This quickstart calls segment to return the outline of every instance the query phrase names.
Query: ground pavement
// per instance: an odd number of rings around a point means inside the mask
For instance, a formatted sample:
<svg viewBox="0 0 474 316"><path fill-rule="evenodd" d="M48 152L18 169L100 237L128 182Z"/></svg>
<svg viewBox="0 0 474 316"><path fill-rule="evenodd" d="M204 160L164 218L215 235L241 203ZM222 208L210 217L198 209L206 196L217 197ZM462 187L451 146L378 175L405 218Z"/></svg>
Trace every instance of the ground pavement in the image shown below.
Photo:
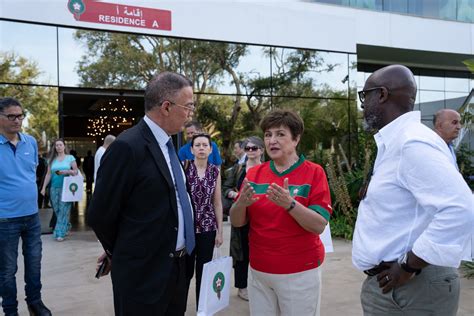
<svg viewBox="0 0 474 316"><path fill-rule="evenodd" d="M92 315L113 315L112 291L110 277L104 277L99 280L94 278L95 270L95 261L102 252L101 248L94 235L89 229L82 231L76 231L63 242L57 242L53 240L52 235L43 235L43 264L42 268L43 294L44 303L52 310L53 315L81 316ZM346 241L337 239L334 243L335 252L328 254L322 269L322 298L321 315L362 315L361 307L359 299L360 287L365 276L353 268L350 260L351 243ZM461 301L458 316L474 316L474 279L468 280L462 279ZM229 307L217 315L249 315L248 303L238 298L236 289L232 288ZM20 256L19 265L19 270L17 274L19 309L20 315L29 315L24 301L23 264ZM230 225L227 221L224 225L224 238L223 253L228 255L229 243ZM195 315L194 280L190 292L187 315Z"/></svg>

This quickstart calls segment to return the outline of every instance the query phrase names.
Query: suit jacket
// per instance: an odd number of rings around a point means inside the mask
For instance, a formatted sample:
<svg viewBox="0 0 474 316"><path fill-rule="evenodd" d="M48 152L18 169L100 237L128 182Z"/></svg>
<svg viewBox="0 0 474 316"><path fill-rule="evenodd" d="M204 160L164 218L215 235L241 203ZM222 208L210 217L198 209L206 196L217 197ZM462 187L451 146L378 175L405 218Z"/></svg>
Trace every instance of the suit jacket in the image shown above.
<svg viewBox="0 0 474 316"><path fill-rule="evenodd" d="M171 174L161 149L147 124L142 119L137 125L122 133L109 147L102 158L95 189L88 211L88 223L94 231L105 249L112 253L112 279L114 292L140 303L155 304L163 297L174 259L169 254L175 251L178 228L177 203L175 190Z"/></svg>

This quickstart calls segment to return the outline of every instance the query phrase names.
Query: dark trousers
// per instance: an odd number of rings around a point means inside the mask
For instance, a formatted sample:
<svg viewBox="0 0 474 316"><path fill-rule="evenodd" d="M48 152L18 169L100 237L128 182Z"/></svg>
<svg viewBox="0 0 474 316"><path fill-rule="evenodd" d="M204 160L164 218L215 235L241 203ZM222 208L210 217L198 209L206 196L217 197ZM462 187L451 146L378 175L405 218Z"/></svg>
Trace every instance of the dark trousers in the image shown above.
<svg viewBox="0 0 474 316"><path fill-rule="evenodd" d="M241 289L247 288L248 273L249 261L249 242L248 238L249 228L249 224L235 229L240 230L241 241L241 245L243 260L239 260L235 261L234 269L234 273L235 287Z"/></svg>
<svg viewBox="0 0 474 316"><path fill-rule="evenodd" d="M196 279L196 309L197 309L199 302L200 289L203 269L203 265L208 262L212 260L214 247L215 245L216 231L209 232L197 233L195 240L196 242L195 249L190 257L195 259ZM190 261L194 263L194 259Z"/></svg>
<svg viewBox="0 0 474 316"><path fill-rule="evenodd" d="M163 297L157 302L152 304L148 304L137 302L130 298L120 293L120 289L114 288L114 300L115 316L134 316L138 315L143 316L151 316L162 315L177 316L184 315L186 310L187 298L188 290L186 276L186 257L179 258L175 258L169 280L166 286Z"/></svg>
<svg viewBox="0 0 474 316"><path fill-rule="evenodd" d="M27 304L37 303L41 298L41 262L42 254L41 227L38 214L37 214L15 218L7 218L0 219L0 295L3 299L2 303L3 311L7 315L16 313L18 304L17 299L16 277L19 239L22 238L22 252L24 260L25 272L24 276L26 285L25 290Z"/></svg>

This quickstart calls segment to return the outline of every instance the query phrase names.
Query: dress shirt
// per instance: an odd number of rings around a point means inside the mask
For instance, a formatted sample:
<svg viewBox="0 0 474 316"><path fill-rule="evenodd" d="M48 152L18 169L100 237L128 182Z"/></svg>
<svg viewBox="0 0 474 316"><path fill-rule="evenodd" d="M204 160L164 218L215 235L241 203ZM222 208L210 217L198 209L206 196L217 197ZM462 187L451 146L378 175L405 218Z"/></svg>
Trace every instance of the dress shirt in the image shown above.
<svg viewBox="0 0 474 316"><path fill-rule="evenodd" d="M105 152L106 148L102 146L100 146L97 150L94 157L94 182L96 182L97 178L97 174L101 161L101 159Z"/></svg>
<svg viewBox="0 0 474 316"><path fill-rule="evenodd" d="M420 122L420 112L416 111L404 114L384 127L374 136L378 150L372 176L365 199L360 203L353 241L352 260L357 269L366 270L374 267L382 261L393 261L398 259L405 253L411 250L419 257L430 264L448 267L458 267L463 253L471 233L473 217L473 203L471 191L453 164L451 154L445 142L434 132Z"/></svg>
<svg viewBox="0 0 474 316"><path fill-rule="evenodd" d="M174 183L176 183L173 174L168 150L167 143L170 138L170 136L158 125L145 115L144 118L145 123L148 125L157 141L164 156L172 178ZM184 248L185 244L184 226L184 222L183 213L180 202L176 185L175 185L178 213L178 235L176 249L177 250ZM186 179L183 169L182 174L185 183L186 183ZM190 205L192 205L190 199L189 201Z"/></svg>

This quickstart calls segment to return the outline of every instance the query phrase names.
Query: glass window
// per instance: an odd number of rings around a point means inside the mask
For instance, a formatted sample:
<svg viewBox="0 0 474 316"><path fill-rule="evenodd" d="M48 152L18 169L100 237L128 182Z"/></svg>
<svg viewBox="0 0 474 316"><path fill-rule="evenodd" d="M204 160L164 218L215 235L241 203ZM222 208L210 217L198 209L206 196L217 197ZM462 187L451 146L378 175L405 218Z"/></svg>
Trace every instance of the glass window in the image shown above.
<svg viewBox="0 0 474 316"><path fill-rule="evenodd" d="M421 114L422 121L431 127L429 122L432 120L434 114L440 109L445 108L445 93L442 91L425 91L421 90L420 93L420 103L419 103Z"/></svg>
<svg viewBox="0 0 474 316"><path fill-rule="evenodd" d="M1 81L19 83L27 83L51 85L57 85L57 58L56 29L55 27L3 21L0 21L0 59L2 59L0 63L5 64L6 60L12 61L11 66L6 72ZM27 77L24 73L28 73Z"/></svg>
<svg viewBox="0 0 474 316"><path fill-rule="evenodd" d="M408 13L421 16L435 18L447 19L456 20L456 1L448 0L409 0Z"/></svg>
<svg viewBox="0 0 474 316"><path fill-rule="evenodd" d="M357 94L358 88L357 88L359 80L359 74L357 71L357 56L354 54L350 54L348 55L349 61L349 65L348 63L349 71L349 99L354 100L358 99Z"/></svg>
<svg viewBox="0 0 474 316"><path fill-rule="evenodd" d="M270 89L265 89L261 91L254 91L259 81L269 80L270 76L270 61L269 48L259 46L228 44L228 53L222 56L228 56L227 61L230 68L224 70L220 83L216 88L219 93L225 93L234 94L238 93L234 77L235 76L240 83L240 94L249 94L257 92L259 94L270 94Z"/></svg>
<svg viewBox="0 0 474 316"><path fill-rule="evenodd" d="M383 3L383 10L385 11L403 13L408 13L408 0L384 0Z"/></svg>
<svg viewBox="0 0 474 316"><path fill-rule="evenodd" d="M273 94L283 96L309 96L347 98L348 84L348 59L347 54L323 52L310 50L279 48L274 48L272 51L272 80Z"/></svg>
<svg viewBox="0 0 474 316"><path fill-rule="evenodd" d="M383 1L381 0L350 0L350 5L354 7L369 9L376 10L382 10L383 8Z"/></svg>
<svg viewBox="0 0 474 316"><path fill-rule="evenodd" d="M420 82L418 88L421 90L433 90L444 91L445 88L444 83L444 78L442 77L421 76L420 76Z"/></svg>
<svg viewBox="0 0 474 316"><path fill-rule="evenodd" d="M445 99L445 104L446 108L448 108L458 110L463 104L468 96L468 93L448 92L446 92L445 95L446 101Z"/></svg>
<svg viewBox="0 0 474 316"><path fill-rule="evenodd" d="M445 79L445 87L446 91L465 92L469 91L469 79L467 75L463 78L450 77L448 73Z"/></svg>
<svg viewBox="0 0 474 316"><path fill-rule="evenodd" d="M474 22L474 0L457 0L457 18L459 21L470 22Z"/></svg>
<svg viewBox="0 0 474 316"><path fill-rule="evenodd" d="M343 5L348 6L350 2L350 0L312 0L315 2L325 3L339 5Z"/></svg>
<svg viewBox="0 0 474 316"><path fill-rule="evenodd" d="M79 86L80 80L78 72L78 67L82 56L86 56L87 51L86 50L85 45L81 45L81 42L75 38L76 29L60 28L58 30L59 54L59 84L62 86L69 86L74 87Z"/></svg>

